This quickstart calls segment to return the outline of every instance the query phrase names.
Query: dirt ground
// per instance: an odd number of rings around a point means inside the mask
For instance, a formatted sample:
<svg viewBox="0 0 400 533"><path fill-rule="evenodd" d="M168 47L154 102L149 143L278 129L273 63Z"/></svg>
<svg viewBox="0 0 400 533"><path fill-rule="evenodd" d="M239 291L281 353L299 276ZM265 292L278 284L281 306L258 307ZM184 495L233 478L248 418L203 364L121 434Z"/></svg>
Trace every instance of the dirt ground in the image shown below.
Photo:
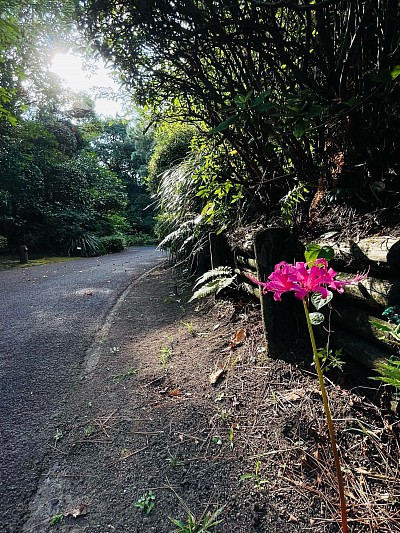
<svg viewBox="0 0 400 533"><path fill-rule="evenodd" d="M45 466L41 484L28 512L24 532L122 533L219 532L251 533L340 532L338 498L332 457L317 380L308 356L308 346L302 343L280 360L270 360L265 347L258 306L252 302L210 299L189 303L190 291L166 266L154 270L134 284L123 297L98 337L97 344L87 356L79 386L71 392L70 408L54 431L54 440L49 445L49 463ZM400 493L398 420L371 403L360 390L342 381L340 386L328 380L328 388L343 466L351 532L400 532ZM208 529L204 523L214 511L221 523ZM203 524L203 529L188 526L189 512L197 525ZM170 519L181 520L181 526L174 525Z"/></svg>

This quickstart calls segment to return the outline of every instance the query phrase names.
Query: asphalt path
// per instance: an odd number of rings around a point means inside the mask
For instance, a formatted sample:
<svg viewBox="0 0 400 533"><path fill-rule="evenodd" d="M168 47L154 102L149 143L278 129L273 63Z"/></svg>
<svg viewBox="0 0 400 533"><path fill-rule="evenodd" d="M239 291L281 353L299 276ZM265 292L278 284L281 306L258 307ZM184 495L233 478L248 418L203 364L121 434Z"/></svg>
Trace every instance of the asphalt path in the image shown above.
<svg viewBox="0 0 400 533"><path fill-rule="evenodd" d="M162 253L153 247L135 247L126 252L97 258L81 258L71 262L55 263L0 272L0 528L0 532L17 533L21 531L30 498L34 495L46 456L56 442L57 422L75 381L79 379L87 352L93 343L96 334L118 298L131 282L162 260Z"/></svg>

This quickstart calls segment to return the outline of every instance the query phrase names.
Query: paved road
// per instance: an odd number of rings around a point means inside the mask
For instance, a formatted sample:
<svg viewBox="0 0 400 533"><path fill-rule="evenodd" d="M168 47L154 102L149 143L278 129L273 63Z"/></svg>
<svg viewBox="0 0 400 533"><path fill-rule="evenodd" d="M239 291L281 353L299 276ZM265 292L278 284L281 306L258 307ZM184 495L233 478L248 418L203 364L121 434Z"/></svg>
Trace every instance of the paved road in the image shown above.
<svg viewBox="0 0 400 533"><path fill-rule="evenodd" d="M30 497L34 494L46 454L54 443L57 420L65 404L69 390L75 380L79 379L86 352L93 341L96 333L118 297L131 282L162 259L162 254L153 247L136 247L124 253L96 258L84 258L74 261L0 272L0 531L17 533L21 530Z"/></svg>

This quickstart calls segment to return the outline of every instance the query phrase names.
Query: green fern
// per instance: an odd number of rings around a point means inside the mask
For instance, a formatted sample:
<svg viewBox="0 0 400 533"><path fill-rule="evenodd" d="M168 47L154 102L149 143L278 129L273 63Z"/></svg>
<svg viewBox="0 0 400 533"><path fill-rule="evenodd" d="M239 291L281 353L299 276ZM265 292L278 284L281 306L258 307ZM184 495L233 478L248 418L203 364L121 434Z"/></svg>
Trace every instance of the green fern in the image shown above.
<svg viewBox="0 0 400 533"><path fill-rule="evenodd" d="M208 271L198 278L195 283L194 288L214 278L228 277L233 275L233 270L231 267L227 266L220 266Z"/></svg>
<svg viewBox="0 0 400 533"><path fill-rule="evenodd" d="M376 364L375 368L380 375L371 379L381 380L384 384L392 386L396 388L399 393L400 391L400 360L391 358L387 361L381 361Z"/></svg>
<svg viewBox="0 0 400 533"><path fill-rule="evenodd" d="M159 248L170 247L178 248L183 239L187 240L187 236L192 230L194 224L193 220L189 220L189 221L182 223L179 228L169 233L159 244Z"/></svg>
<svg viewBox="0 0 400 533"><path fill-rule="evenodd" d="M198 287L189 301L206 297L212 294L218 294L220 291L234 283L237 277L232 268L227 266L221 266L207 272L198 278L194 286L194 290Z"/></svg>

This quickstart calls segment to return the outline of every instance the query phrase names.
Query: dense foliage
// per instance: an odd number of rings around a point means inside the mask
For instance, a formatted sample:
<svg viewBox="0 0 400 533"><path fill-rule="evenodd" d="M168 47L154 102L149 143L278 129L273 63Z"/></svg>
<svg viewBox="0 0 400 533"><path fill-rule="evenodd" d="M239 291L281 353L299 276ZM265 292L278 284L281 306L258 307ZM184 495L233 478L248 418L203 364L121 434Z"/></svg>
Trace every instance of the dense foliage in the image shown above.
<svg viewBox="0 0 400 533"><path fill-rule="evenodd" d="M218 189L239 185L244 194L240 205L251 199L253 208L247 211L251 218L258 219L261 213L272 216L287 200L292 207L286 210L285 218L290 223L292 210L311 191L311 219L323 201L332 204L345 201L362 212L376 210L393 217L398 211L399 137L399 94L400 52L397 29L400 24L398 0L323 0L316 2L265 2L261 0L176 0L163 0L120 2L112 0L81 0L77 3L82 26L101 52L115 62L140 103L152 106L157 117L168 115L168 120L184 120L216 136L226 152L233 151L240 164L229 168L229 181L226 172L218 173L204 194L208 203Z"/></svg>
<svg viewBox="0 0 400 533"><path fill-rule="evenodd" d="M82 43L74 25L73 3L68 0L58 4L46 0L33 4L29 2L4 2L0 1L0 234L12 248L21 243L27 244L30 250L51 251L89 255L97 253L119 251L127 244L148 242L153 230L153 212L144 208L151 202L143 181L152 146L152 133L143 135L141 126L132 127L123 121L100 120L93 111L94 105L89 95L73 93L60 85L60 80L49 70L51 58L55 52L69 49L73 42L76 49Z"/></svg>

